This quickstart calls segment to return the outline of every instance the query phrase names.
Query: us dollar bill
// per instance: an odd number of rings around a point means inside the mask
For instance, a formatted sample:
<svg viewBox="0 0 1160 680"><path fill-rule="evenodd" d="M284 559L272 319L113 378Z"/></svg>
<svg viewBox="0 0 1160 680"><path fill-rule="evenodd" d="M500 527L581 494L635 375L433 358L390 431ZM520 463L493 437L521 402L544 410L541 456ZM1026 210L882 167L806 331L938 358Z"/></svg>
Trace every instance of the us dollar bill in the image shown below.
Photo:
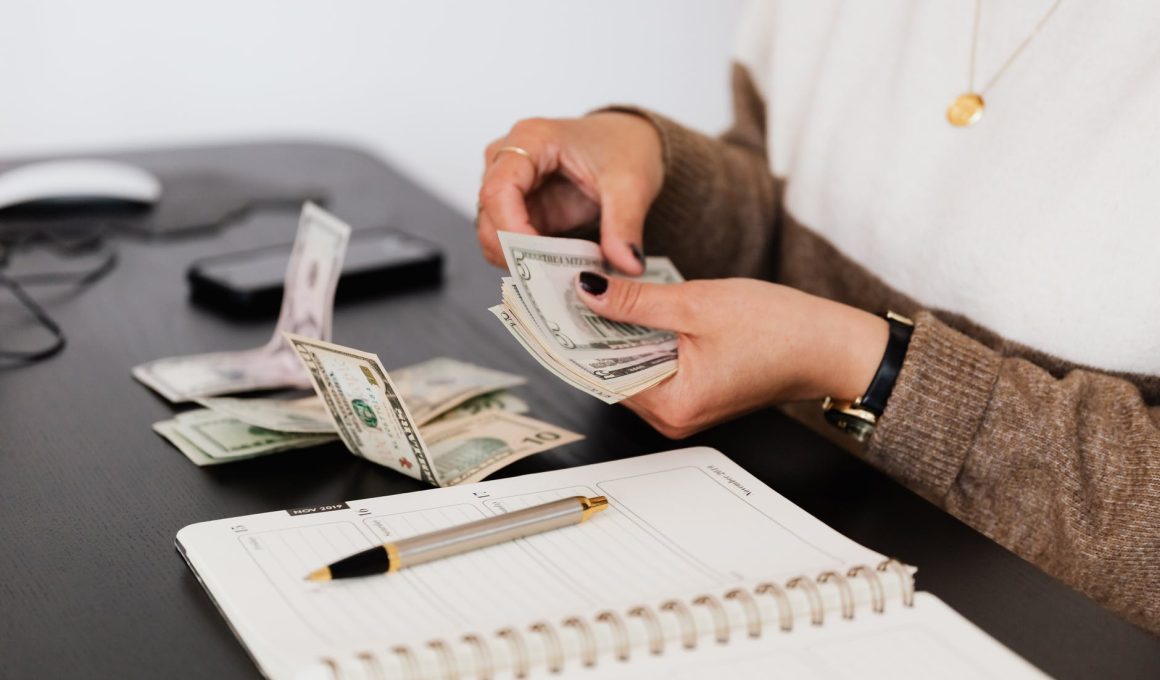
<svg viewBox="0 0 1160 680"><path fill-rule="evenodd" d="M296 399L209 397L196 398L196 402L207 408L222 415L237 419L248 424L275 431L291 433L335 433L336 429L324 405L317 395Z"/></svg>
<svg viewBox="0 0 1160 680"><path fill-rule="evenodd" d="M489 411L468 417L430 425L423 430L438 474L444 486L479 481L499 469L530 455L583 439L582 435L525 416L503 411Z"/></svg>
<svg viewBox="0 0 1160 680"><path fill-rule="evenodd" d="M492 369L449 358L437 358L422 363L391 371L391 377L415 419L421 425L431 421L473 398L503 389L524 384L527 380L521 376Z"/></svg>
<svg viewBox="0 0 1160 680"><path fill-rule="evenodd" d="M289 332L305 337L328 340L331 336L333 300L350 233L350 227L313 203L305 203L301 214L297 234L286 272L281 310L272 338L262 347L247 350L219 352L159 359L136 366L131 370L134 377L172 402L183 402L202 397L273 388L304 388L310 386L309 378L281 333Z"/></svg>
<svg viewBox="0 0 1160 680"><path fill-rule="evenodd" d="M339 436L352 453L433 485L441 485L415 421L392 380L376 355L314 339L287 333L286 338L308 371L312 385L328 411Z"/></svg>
<svg viewBox="0 0 1160 680"><path fill-rule="evenodd" d="M598 398L606 403L613 404L623 399L622 395L605 390L596 385L588 383L581 378L562 368L551 354L541 348L518 321L507 307L503 305L492 306L488 311L494 315L529 354L535 358L540 365L557 376L561 380L575 388Z"/></svg>
<svg viewBox="0 0 1160 680"><path fill-rule="evenodd" d="M195 400L200 404L218 413L258 427L280 432L297 433L335 433L336 429L323 402L317 395L296 399L208 397ZM529 407L526 402L509 392L501 390L473 397L440 413L426 424L433 424L465 417L492 410L522 414L528 412ZM411 406L411 399L396 382L405 403Z"/></svg>
<svg viewBox="0 0 1160 680"><path fill-rule="evenodd" d="M581 439L576 433L523 416L479 404L481 412L419 427L404 401L400 390L375 354L287 334L288 338L310 372L314 386L344 442L353 453L434 485L445 486L479 479L520 458Z"/></svg>
<svg viewBox="0 0 1160 680"><path fill-rule="evenodd" d="M490 310L538 361L566 382L609 403L614 403L650 387L672 375L677 369L677 344L675 335L668 331L605 319L592 312L575 293L574 280L581 271L596 271L614 276L604 261L598 245L588 241L499 232L500 243L511 274L501 281L502 306ZM639 280L649 283L666 284L684 280L668 258L650 257Z"/></svg>
<svg viewBox="0 0 1160 680"><path fill-rule="evenodd" d="M326 435L277 432L252 425L207 409L198 409L180 414L173 419L153 424L153 429L170 442L193 462L200 466L221 464L289 450L316 446L337 440L333 434Z"/></svg>
<svg viewBox="0 0 1160 680"><path fill-rule="evenodd" d="M451 421L493 411L498 411L516 414L526 414L530 409L526 401L506 390L501 390L472 398L453 408L421 427L421 432L425 432L427 428Z"/></svg>
<svg viewBox="0 0 1160 680"><path fill-rule="evenodd" d="M312 413L317 410L327 413L318 396L292 400L272 399L198 399L199 403L213 404L213 408L186 412L171 420L154 422L153 429L197 465L216 465L336 441L334 426L327 414L324 431L294 432L279 428L288 423L300 427L300 421L278 411L285 404L298 413L301 404L310 404L304 411ZM528 412L528 403L511 392L499 391L467 400L419 429L420 434L426 441L428 431L440 433L440 426L494 412L521 414ZM537 420L538 432L561 433L555 440L551 434L540 437L546 448L552 441L556 447L579 440L581 436ZM496 460L486 468L492 471L501 468L500 460L513 462L524 456L510 457L505 450L496 451ZM246 406L253 402L268 403L255 410L247 410ZM492 424L487 420L475 420L481 428ZM231 402L246 402L241 408ZM530 455L536 451L526 450L522 454Z"/></svg>
<svg viewBox="0 0 1160 680"><path fill-rule="evenodd" d="M602 350L650 346L674 338L671 332L606 319L592 312L576 295L573 284L576 277L582 271L601 272L609 276L615 275L605 262L597 244L584 240L538 236L500 231L499 240L513 281L536 326L564 350ZM646 270L637 280L650 283L676 283L684 280L668 258L652 257L646 259Z"/></svg>

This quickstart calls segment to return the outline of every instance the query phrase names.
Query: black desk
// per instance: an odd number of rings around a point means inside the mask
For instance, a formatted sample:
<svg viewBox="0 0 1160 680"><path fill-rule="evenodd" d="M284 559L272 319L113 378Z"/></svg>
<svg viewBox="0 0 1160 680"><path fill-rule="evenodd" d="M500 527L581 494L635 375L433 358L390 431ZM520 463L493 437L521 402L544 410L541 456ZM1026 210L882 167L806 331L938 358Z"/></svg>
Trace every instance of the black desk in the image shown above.
<svg viewBox="0 0 1160 680"><path fill-rule="evenodd" d="M186 524L209 519L415 490L420 484L350 455L339 444L211 468L197 468L150 430L150 423L170 417L174 408L129 377L130 366L162 356L257 346L269 337L272 321L237 326L188 304L184 268L197 257L292 239L296 217L286 213L257 215L215 236L151 243L118 239L119 268L84 294L42 297L72 340L62 355L43 364L0 372L0 575L0 677L69 677L254 678L258 672L172 546L175 532ZM1160 675L1160 642L1120 620L777 412L763 412L682 443L716 446L790 499L854 540L920 567L918 583L1042 669L1060 678L1140 677ZM377 160L351 149L301 144L265 144L133 154L122 157L160 171L221 170L286 187L325 187L330 209L357 228L392 224L445 245L448 256L445 286L341 307L335 313L335 341L377 352L391 368L443 354L526 375L531 383L518 391L533 405L534 415L586 434L587 440L519 462L500 474L513 475L674 448L624 409L609 407L557 381L521 350L485 310L499 299L499 273L481 259L470 222ZM15 305L1 302L0 317L17 313Z"/></svg>

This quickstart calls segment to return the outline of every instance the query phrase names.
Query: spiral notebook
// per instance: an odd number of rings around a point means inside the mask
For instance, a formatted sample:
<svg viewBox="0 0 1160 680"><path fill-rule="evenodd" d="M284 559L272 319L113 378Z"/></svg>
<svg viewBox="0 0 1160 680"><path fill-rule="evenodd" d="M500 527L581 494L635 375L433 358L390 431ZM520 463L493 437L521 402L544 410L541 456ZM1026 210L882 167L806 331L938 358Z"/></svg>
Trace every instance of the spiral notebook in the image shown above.
<svg viewBox="0 0 1160 680"><path fill-rule="evenodd" d="M273 679L501 678L522 677L603 678L762 678L771 676L830 679L1044 677L1035 669L928 593L914 593L914 569L856 544L804 512L714 449L692 448L501 480L194 524L178 532L176 545L264 675ZM381 576L321 583L303 580L312 569L375 544L575 494L608 497L611 507L587 522Z"/></svg>

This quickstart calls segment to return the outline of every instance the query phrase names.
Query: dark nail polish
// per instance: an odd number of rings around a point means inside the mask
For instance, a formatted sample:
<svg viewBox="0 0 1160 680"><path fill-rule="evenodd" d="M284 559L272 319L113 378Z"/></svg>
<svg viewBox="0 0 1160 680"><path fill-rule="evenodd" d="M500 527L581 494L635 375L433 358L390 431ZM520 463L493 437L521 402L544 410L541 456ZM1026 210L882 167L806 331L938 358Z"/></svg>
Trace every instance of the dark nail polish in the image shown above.
<svg viewBox="0 0 1160 680"><path fill-rule="evenodd" d="M636 260L643 265L645 264L645 260L643 252L641 247L634 243L629 246L632 253Z"/></svg>
<svg viewBox="0 0 1160 680"><path fill-rule="evenodd" d="M608 285L608 279L602 275L592 272L585 271L580 273L579 280L582 289L591 295L598 296L606 292Z"/></svg>

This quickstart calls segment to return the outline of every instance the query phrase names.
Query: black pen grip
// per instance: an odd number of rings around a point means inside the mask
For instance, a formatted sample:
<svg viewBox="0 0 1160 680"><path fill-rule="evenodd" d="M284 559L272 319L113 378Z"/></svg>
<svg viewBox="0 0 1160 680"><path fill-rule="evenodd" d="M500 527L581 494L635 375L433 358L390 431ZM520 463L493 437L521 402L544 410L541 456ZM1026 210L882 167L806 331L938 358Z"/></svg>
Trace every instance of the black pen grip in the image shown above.
<svg viewBox="0 0 1160 680"><path fill-rule="evenodd" d="M387 572L390 567L390 561L388 553L384 546L380 545L344 558L333 563L329 566L331 578L336 579L374 575Z"/></svg>

